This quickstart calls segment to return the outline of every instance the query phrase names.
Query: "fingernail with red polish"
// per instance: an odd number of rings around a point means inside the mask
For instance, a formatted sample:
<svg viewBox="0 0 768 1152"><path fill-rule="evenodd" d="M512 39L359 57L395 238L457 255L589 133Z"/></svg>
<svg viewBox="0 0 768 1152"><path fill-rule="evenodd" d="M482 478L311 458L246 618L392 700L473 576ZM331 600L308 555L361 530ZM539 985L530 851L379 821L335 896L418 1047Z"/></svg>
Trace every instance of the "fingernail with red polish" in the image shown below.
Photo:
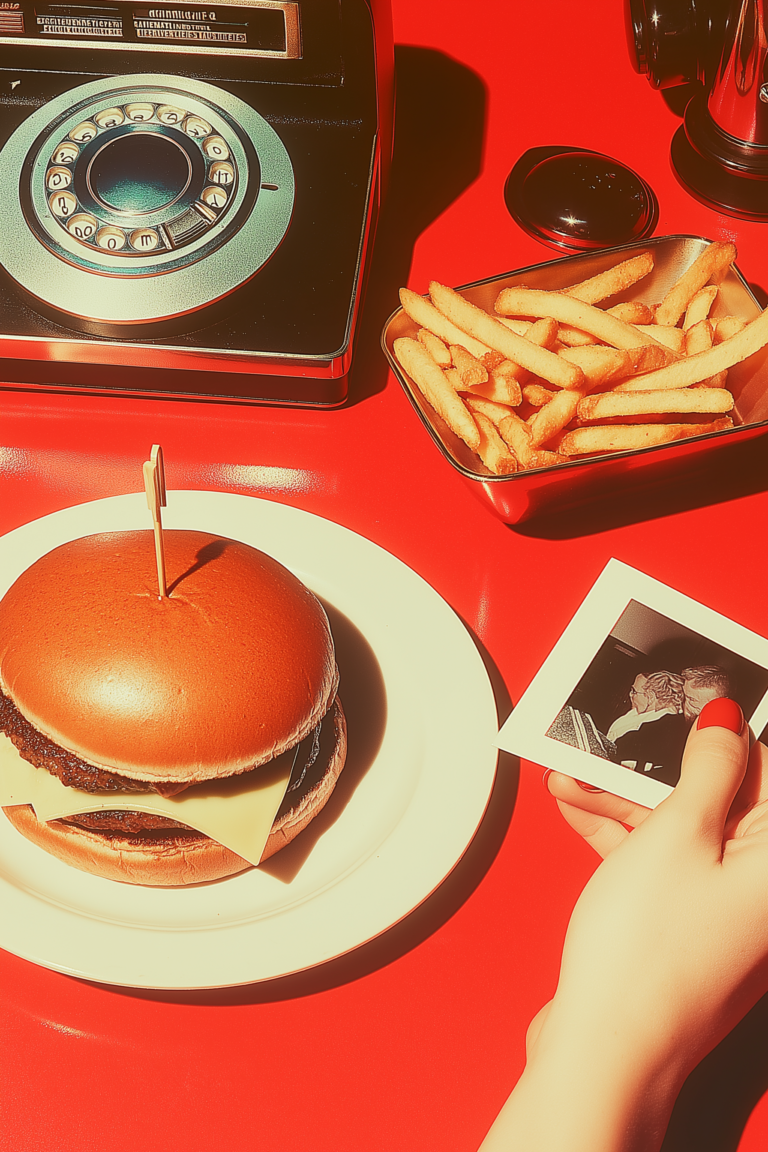
<svg viewBox="0 0 768 1152"><path fill-rule="evenodd" d="M697 721L697 729L712 727L722 727L736 734L741 733L744 722L742 710L737 702L727 697L723 697L709 701L702 710Z"/></svg>
<svg viewBox="0 0 768 1152"><path fill-rule="evenodd" d="M542 777L542 782L546 789L548 778L552 774L553 770L547 769L544 773Z"/></svg>
<svg viewBox="0 0 768 1152"><path fill-rule="evenodd" d="M603 791L603 789L589 784L579 780L576 780L579 787L588 792L595 793L599 793Z"/></svg>

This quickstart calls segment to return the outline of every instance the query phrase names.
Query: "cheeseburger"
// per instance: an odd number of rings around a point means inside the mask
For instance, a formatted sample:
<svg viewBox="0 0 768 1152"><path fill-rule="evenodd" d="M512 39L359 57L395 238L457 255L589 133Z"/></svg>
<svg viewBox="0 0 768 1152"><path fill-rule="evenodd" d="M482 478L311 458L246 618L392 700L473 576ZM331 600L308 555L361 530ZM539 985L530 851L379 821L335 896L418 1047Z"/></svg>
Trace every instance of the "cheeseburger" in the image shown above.
<svg viewBox="0 0 768 1152"><path fill-rule="evenodd" d="M28 839L73 866L116 880L152 885L178 885L210 880L236 873L253 863L199 830L169 816L129 808L133 802L179 797L188 789L233 779L237 785L226 804L238 805L238 790L278 766L288 783L260 859L265 860L301 832L326 803L344 766L347 727L337 694L338 674L328 618L315 596L278 562L246 544L196 531L164 531L168 597L158 596L152 531L119 532L83 537L54 549L25 570L0 602L0 728L35 772L51 774L82 799L81 812L44 822L29 803L3 807L8 820ZM121 798L113 811L105 803L105 795ZM88 811L89 795L100 804Z"/></svg>

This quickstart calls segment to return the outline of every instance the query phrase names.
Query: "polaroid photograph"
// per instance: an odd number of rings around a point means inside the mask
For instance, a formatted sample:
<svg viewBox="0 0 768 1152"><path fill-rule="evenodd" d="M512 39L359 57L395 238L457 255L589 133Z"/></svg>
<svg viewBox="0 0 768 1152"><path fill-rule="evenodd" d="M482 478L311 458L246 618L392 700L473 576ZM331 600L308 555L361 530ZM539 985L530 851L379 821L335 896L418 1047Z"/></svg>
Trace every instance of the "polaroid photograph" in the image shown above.
<svg viewBox="0 0 768 1152"><path fill-rule="evenodd" d="M614 558L607 565L499 734L498 745L505 750L652 808L677 784L685 741L702 708L710 699L729 696L739 703L753 731L759 736L768 723L768 640Z"/></svg>

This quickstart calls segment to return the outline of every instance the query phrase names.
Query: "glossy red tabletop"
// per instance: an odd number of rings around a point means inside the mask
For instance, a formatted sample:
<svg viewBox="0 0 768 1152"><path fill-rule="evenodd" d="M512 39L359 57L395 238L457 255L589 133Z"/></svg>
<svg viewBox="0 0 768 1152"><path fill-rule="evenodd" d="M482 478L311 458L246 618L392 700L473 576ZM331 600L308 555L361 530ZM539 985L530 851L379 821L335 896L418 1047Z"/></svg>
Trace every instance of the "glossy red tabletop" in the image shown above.
<svg viewBox="0 0 768 1152"><path fill-rule="evenodd" d="M768 475L755 447L695 482L623 500L620 491L580 513L511 528L496 520L438 455L386 366L377 341L403 282L422 293L431 277L458 285L553 256L520 230L505 211L503 185L511 165L529 146L571 144L605 152L631 165L654 187L661 207L657 235L682 232L736 240L740 268L765 301L768 227L719 215L697 203L676 183L667 157L679 116L630 66L620 0L582 4L393 0L399 90L396 153L389 202L380 228L348 406L334 412L309 412L219 404L109 399L8 389L0 393L0 531L70 505L140 488L140 465L154 441L164 447L169 488L224 489L284 502L338 522L388 549L425 578L472 629L494 667L501 718L529 681L605 563L614 555L764 634L768 623L768 597L764 575ZM102 1152L108 1148L232 1152L469 1152L476 1148L523 1064L525 1026L553 992L568 913L597 859L562 822L536 768L504 757L488 813L465 857L441 888L402 923L352 954L301 975L222 992L133 992L80 982L0 952L0 1148L9 1152ZM690 1080L664 1148L758 1151L768 1140L766 1009L762 1004Z"/></svg>

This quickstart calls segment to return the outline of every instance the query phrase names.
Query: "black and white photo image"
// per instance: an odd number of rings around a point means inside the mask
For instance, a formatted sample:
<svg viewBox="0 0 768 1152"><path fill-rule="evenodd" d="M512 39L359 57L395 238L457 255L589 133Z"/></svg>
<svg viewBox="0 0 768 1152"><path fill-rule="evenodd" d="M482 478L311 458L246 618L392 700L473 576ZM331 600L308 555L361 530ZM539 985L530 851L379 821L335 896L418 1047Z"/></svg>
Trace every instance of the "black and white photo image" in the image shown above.
<svg viewBox="0 0 768 1152"><path fill-rule="evenodd" d="M687 734L707 701L728 696L738 702L748 718L768 691L768 670L744 657L635 600L630 601L547 732L548 737L674 787L678 781Z"/></svg>

